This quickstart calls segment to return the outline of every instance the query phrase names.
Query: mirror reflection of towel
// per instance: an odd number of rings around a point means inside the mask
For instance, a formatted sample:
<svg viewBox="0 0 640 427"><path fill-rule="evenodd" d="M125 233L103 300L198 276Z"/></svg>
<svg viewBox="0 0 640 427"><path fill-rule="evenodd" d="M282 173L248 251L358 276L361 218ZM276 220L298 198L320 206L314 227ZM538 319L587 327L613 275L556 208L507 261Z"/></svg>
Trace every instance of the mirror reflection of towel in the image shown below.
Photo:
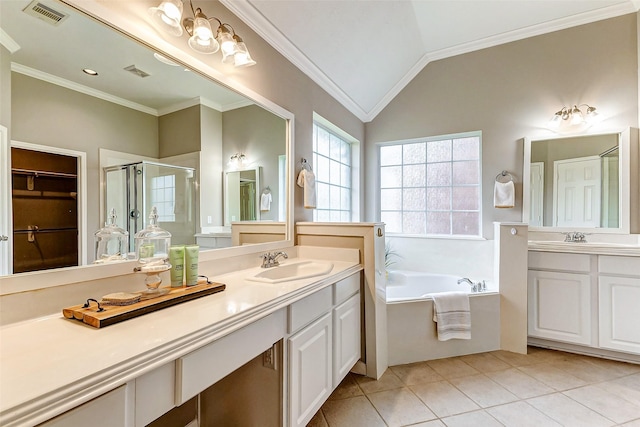
<svg viewBox="0 0 640 427"><path fill-rule="evenodd" d="M515 189L513 181L509 181L504 183L496 181L494 189L494 208L513 208L515 205Z"/></svg>
<svg viewBox="0 0 640 427"><path fill-rule="evenodd" d="M304 189L304 207L310 209L316 209L316 192L315 177L314 173L310 170L302 169L299 174L297 180L297 185Z"/></svg>
<svg viewBox="0 0 640 427"><path fill-rule="evenodd" d="M270 205L272 201L272 198L271 193L263 193L261 196L260 206L260 210L263 211L269 211L270 209Z"/></svg>

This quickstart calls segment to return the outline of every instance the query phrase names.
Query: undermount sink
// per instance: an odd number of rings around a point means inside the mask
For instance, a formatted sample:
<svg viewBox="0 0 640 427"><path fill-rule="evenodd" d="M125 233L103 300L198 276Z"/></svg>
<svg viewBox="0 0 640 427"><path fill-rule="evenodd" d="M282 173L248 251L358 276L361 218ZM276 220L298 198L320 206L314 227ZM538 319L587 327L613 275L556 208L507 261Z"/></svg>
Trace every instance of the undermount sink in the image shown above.
<svg viewBox="0 0 640 427"><path fill-rule="evenodd" d="M296 263L286 264L275 267L264 269L255 275L249 276L245 279L252 281L270 283L277 283L313 277L327 274L333 269L333 263L328 262L310 261L304 261Z"/></svg>

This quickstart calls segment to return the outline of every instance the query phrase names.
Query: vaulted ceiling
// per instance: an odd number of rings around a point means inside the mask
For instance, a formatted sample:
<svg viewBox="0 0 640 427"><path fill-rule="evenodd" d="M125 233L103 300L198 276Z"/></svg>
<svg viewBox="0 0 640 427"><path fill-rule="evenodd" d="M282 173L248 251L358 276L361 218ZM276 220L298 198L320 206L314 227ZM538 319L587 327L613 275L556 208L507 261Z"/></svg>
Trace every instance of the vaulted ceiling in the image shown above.
<svg viewBox="0 0 640 427"><path fill-rule="evenodd" d="M371 121L429 62L537 35L638 11L640 0L245 0L220 0L279 51L364 122Z"/></svg>

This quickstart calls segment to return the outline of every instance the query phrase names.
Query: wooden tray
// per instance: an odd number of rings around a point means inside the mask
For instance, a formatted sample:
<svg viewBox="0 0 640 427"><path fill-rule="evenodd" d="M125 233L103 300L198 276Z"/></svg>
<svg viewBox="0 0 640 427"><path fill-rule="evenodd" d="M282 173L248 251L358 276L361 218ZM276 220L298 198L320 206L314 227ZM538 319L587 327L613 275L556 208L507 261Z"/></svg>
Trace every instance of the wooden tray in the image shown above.
<svg viewBox="0 0 640 427"><path fill-rule="evenodd" d="M226 284L216 283L205 283L187 287L171 288L167 286L168 292L158 297L150 299L142 300L136 303L125 306L116 306L99 304L104 310L99 312L97 304L93 301L87 309L83 304L62 309L65 318L78 320L93 327L98 328L104 327L149 313L184 302L222 291L226 288Z"/></svg>

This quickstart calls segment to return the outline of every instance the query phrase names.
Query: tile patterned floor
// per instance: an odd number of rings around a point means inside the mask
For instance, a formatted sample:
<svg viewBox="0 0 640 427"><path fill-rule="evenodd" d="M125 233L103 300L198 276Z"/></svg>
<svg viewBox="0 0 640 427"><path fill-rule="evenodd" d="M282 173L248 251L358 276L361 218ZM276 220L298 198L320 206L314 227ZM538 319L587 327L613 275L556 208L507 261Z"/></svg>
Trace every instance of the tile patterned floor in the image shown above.
<svg viewBox="0 0 640 427"><path fill-rule="evenodd" d="M518 427L574 426L578 427L601 426L640 427L640 365L620 362L531 347L527 355L498 351L390 367L378 381L352 374L348 375L310 422L308 427L374 427L378 426L453 427L513 426Z"/></svg>

